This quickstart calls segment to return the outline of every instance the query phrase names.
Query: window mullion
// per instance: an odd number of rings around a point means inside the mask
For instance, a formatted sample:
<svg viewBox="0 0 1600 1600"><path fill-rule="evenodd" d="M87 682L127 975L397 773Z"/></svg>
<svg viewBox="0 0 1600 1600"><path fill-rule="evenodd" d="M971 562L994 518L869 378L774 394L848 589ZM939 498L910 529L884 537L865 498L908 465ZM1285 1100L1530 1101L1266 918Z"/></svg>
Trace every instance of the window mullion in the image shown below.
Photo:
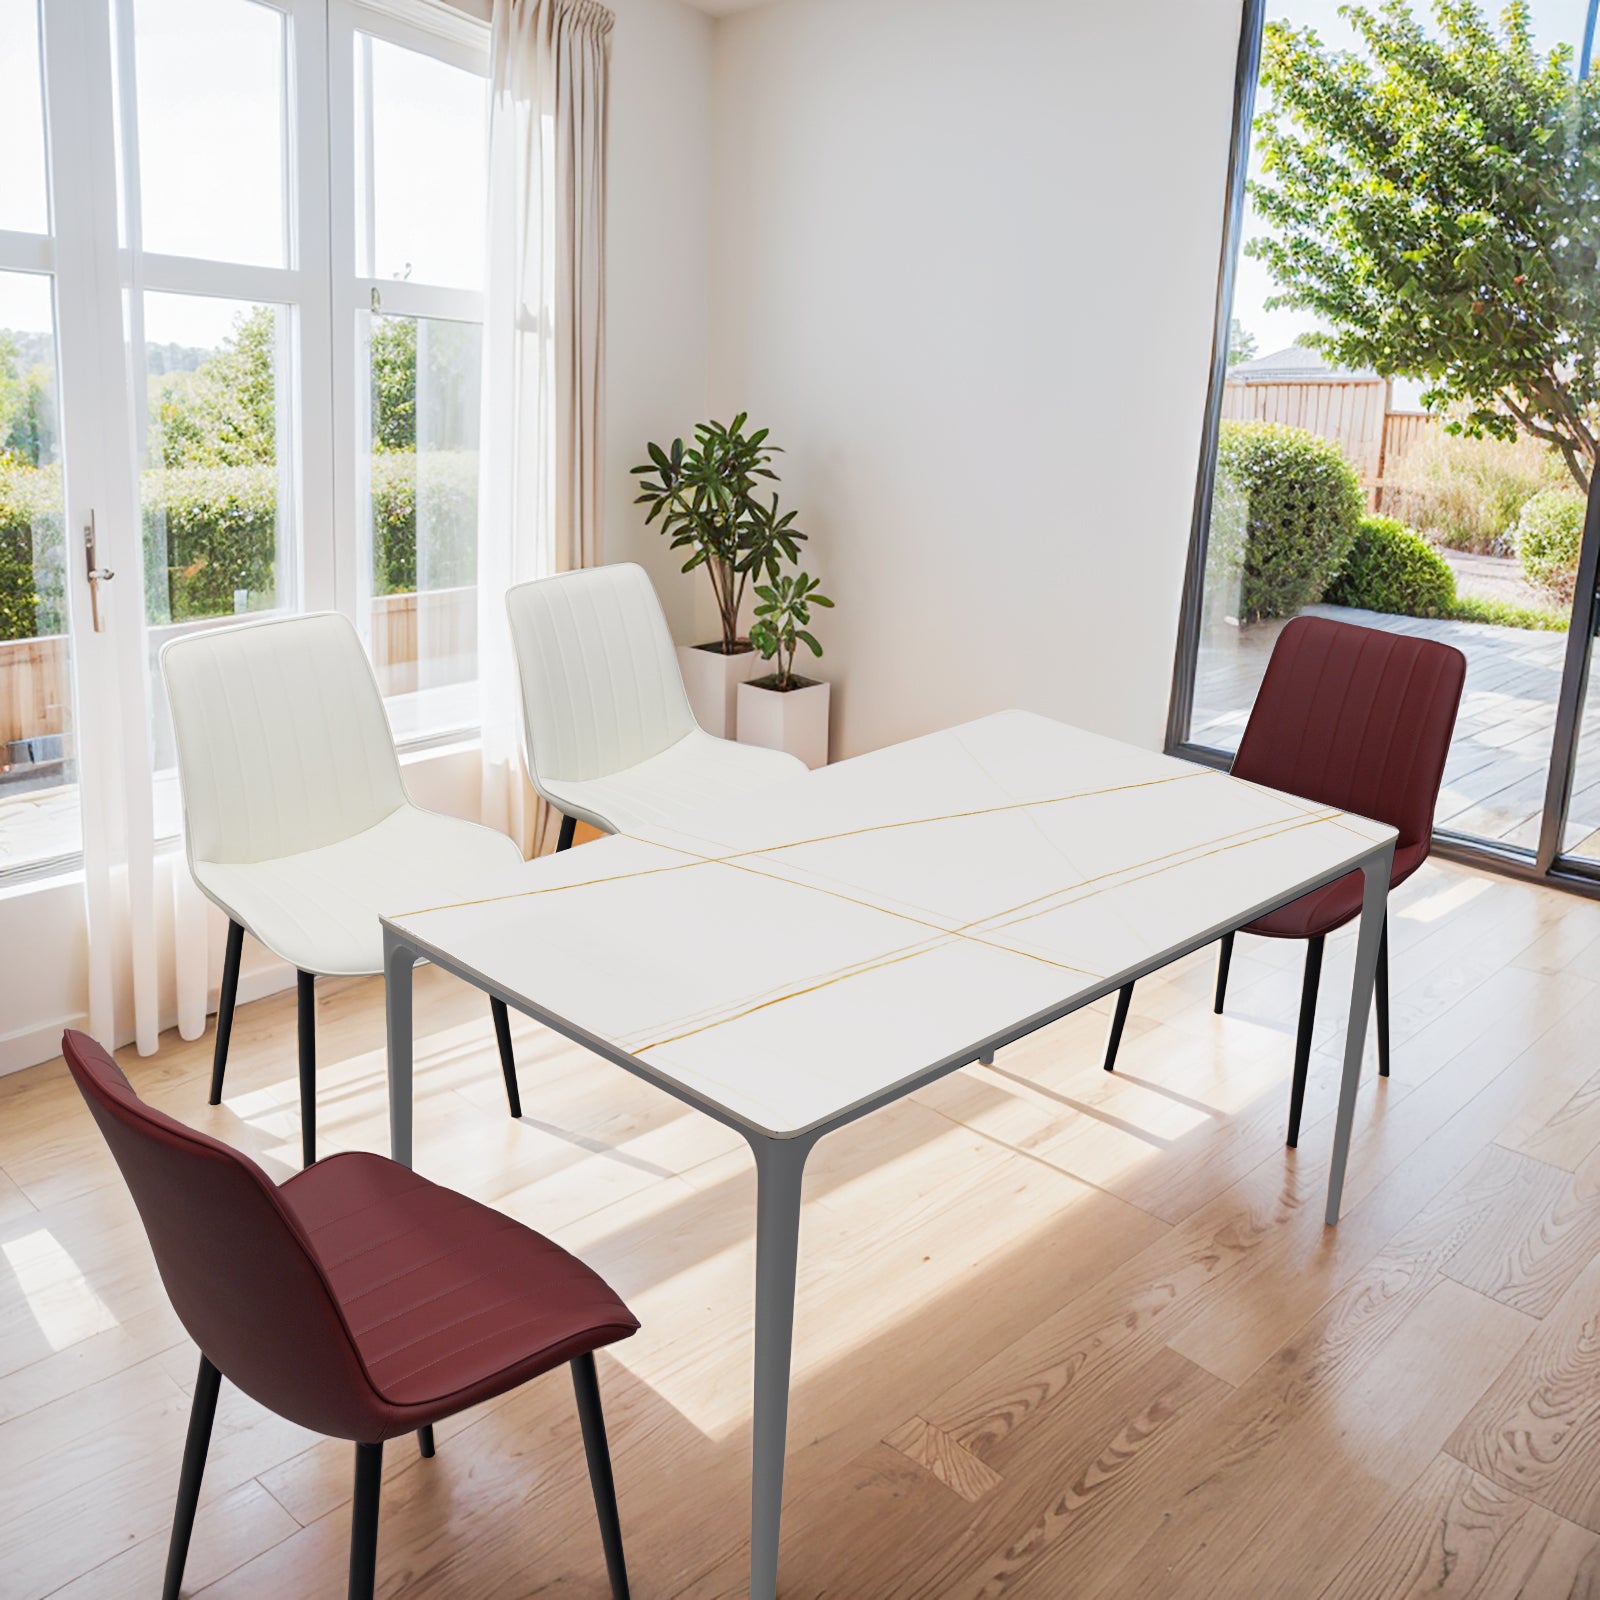
<svg viewBox="0 0 1600 1600"><path fill-rule="evenodd" d="M289 126L292 232L297 297L294 394L300 448L297 455L299 480L294 487L300 512L299 584L302 605L308 610L341 609L341 553L336 513L339 491L335 414L331 257L328 0L294 0L290 43L293 54L290 99L295 114Z"/></svg>

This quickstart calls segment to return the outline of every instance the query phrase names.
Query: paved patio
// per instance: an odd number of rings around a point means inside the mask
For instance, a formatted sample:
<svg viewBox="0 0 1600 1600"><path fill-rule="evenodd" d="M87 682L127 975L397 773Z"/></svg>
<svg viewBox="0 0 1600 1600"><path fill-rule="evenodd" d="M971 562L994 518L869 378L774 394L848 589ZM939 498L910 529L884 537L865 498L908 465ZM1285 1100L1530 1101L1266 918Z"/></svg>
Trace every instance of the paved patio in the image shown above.
<svg viewBox="0 0 1600 1600"><path fill-rule="evenodd" d="M1532 849L1537 843L1567 634L1440 620L1421 620L1320 605L1306 608L1307 614L1328 616L1396 632L1439 639L1460 648L1468 659L1466 686L1437 816L1441 827ZM1192 735L1196 742L1234 750L1282 621L1211 630L1201 648ZM1573 853L1600 856L1600 708L1592 687L1582 718L1578 763L1567 832L1567 850Z"/></svg>

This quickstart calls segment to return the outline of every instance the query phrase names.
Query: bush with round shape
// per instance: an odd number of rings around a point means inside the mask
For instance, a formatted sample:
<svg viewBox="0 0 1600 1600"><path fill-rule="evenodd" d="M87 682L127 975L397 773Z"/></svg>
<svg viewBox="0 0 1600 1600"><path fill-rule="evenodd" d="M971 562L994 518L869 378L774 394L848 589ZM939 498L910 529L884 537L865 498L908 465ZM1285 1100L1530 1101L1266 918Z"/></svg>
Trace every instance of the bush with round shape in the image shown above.
<svg viewBox="0 0 1600 1600"><path fill-rule="evenodd" d="M1529 581L1566 606L1571 604L1575 590L1579 555L1586 512L1585 499L1571 490L1551 490L1532 497L1524 506L1516 526L1515 545L1520 564Z"/></svg>
<svg viewBox="0 0 1600 1600"><path fill-rule="evenodd" d="M1215 505L1237 513L1214 518L1213 534L1223 535L1219 547L1207 565L1231 562L1242 567L1239 606L1240 623L1291 615L1322 597L1355 542L1364 504L1358 476L1336 443L1303 429L1262 422L1224 422L1219 443Z"/></svg>
<svg viewBox="0 0 1600 1600"><path fill-rule="evenodd" d="M65 556L61 473L58 466L35 467L0 458L0 640L15 640L59 634L65 630Z"/></svg>
<svg viewBox="0 0 1600 1600"><path fill-rule="evenodd" d="M1420 618L1444 617L1452 614L1456 601L1455 575L1446 561L1427 541L1392 517L1370 516L1361 520L1354 544L1324 598L1329 604Z"/></svg>

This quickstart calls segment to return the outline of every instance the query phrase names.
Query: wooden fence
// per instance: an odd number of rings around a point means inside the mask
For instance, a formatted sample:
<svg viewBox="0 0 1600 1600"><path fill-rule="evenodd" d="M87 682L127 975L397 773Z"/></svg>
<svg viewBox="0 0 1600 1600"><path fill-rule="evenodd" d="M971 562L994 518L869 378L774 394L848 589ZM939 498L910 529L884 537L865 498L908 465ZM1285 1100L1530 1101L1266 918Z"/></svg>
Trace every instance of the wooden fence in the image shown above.
<svg viewBox="0 0 1600 1600"><path fill-rule="evenodd" d="M477 647L477 592L474 586L376 598L372 603L370 642L375 672L385 696L466 680L475 676Z"/></svg>
<svg viewBox="0 0 1600 1600"><path fill-rule="evenodd" d="M50 637L0 642L0 770L8 764L7 747L14 742L63 734L69 727L70 681L67 641L62 635Z"/></svg>
<svg viewBox="0 0 1600 1600"><path fill-rule="evenodd" d="M1371 510L1383 510L1395 491L1385 480L1397 461L1436 425L1435 419L1425 414L1390 411L1391 386L1383 379L1344 378L1285 382L1242 382L1225 384L1222 413L1225 420L1269 421L1303 428L1338 443L1359 474Z"/></svg>
<svg viewBox="0 0 1600 1600"><path fill-rule="evenodd" d="M466 681L475 674L477 627L476 590L470 587L376 598L372 603L370 638L375 671L384 695L402 694L443 683ZM0 773L9 765L8 746L21 741L71 733L69 639L58 635L17 641L0 641ZM237 619L230 616L150 630L151 660L169 637L228 625ZM163 705L156 733L158 762L170 758Z"/></svg>

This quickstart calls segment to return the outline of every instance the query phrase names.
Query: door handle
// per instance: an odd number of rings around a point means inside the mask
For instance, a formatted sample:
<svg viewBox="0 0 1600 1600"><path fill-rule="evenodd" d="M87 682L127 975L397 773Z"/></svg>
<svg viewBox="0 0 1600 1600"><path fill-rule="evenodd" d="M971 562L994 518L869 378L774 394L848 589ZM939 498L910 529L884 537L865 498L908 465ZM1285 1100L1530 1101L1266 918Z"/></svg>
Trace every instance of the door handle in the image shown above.
<svg viewBox="0 0 1600 1600"><path fill-rule="evenodd" d="M89 584L92 628L96 632L102 631L103 627L98 600L98 583L111 581L115 576L115 570L98 566L95 514L91 509L90 518L84 529L84 539L87 580Z"/></svg>

